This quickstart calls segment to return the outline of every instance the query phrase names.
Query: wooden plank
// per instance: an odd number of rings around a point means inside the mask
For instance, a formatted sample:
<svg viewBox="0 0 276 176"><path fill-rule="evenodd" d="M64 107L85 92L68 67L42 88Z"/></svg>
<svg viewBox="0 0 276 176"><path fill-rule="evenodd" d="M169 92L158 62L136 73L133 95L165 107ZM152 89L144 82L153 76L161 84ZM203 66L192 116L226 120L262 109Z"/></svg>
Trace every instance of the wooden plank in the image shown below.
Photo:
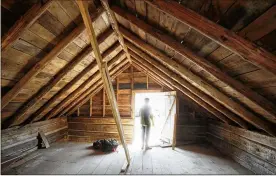
<svg viewBox="0 0 276 176"><path fill-rule="evenodd" d="M236 116L230 111L210 97L199 90L195 87L188 83L168 69L166 68L161 64L156 61L155 61L148 56L132 46L132 47L129 48L134 51L135 50L137 50L135 51L141 55L139 56L135 55L135 53L130 52L132 56L136 57L137 58L142 62L141 58L144 58L151 63L157 67L158 65L159 72L157 69L153 69L160 74L164 75L164 77L168 77L163 74L166 73L171 73L167 75L172 78L182 85L183 86L188 89L189 90L186 95L193 99L197 100L197 102L200 102L199 98L196 96L198 96L203 100L206 102L206 103L201 102L200 104L206 107L215 115L223 121L227 123L231 122L226 118L224 116L224 115L227 117L241 126L245 128L248 128L246 122L241 119L237 116ZM215 111L214 112L214 108L216 109L222 113L223 115ZM207 102L210 106L214 107L210 108L206 104ZM168 79L166 80L170 80L172 79ZM160 72L163 71L164 73Z"/></svg>
<svg viewBox="0 0 276 176"><path fill-rule="evenodd" d="M102 5L106 11L108 15L109 19L110 22L113 29L117 35L118 37L118 39L129 60L131 63L131 59L130 56L128 52L128 50L124 43L124 39L121 34L119 30L115 15L114 16L113 10L112 12L109 6L108 1L109 0L101 0Z"/></svg>
<svg viewBox="0 0 276 176"><path fill-rule="evenodd" d="M250 39L250 41L255 41L259 39L274 30L275 30L276 26L275 20L276 10L276 6L274 5L259 17L243 29L238 33L239 35L244 37L248 39Z"/></svg>
<svg viewBox="0 0 276 176"><path fill-rule="evenodd" d="M154 77L155 77L161 81L166 85L168 86L172 86L174 87L183 93L183 94L188 96L189 97L198 104L204 108L219 119L226 123L230 123L230 120L225 116L217 110L208 104L198 97L191 93L190 92L188 89L185 89L179 85L178 85L172 80L171 80L168 76L166 80L166 76L160 72L157 71L159 70L153 70L157 72L153 72L150 74ZM148 68L144 66L140 63L134 59L133 58L133 62L138 65L139 63L139 67L141 67L146 71L150 73L152 68ZM155 73L158 73L159 73L158 77L157 75ZM172 90L175 88L171 88Z"/></svg>
<svg viewBox="0 0 276 176"><path fill-rule="evenodd" d="M85 75L96 67L96 63L94 62L93 62L87 67L72 80L67 84L57 93L50 99L40 108L33 114L31 118L27 119L30 120L32 122L40 119L40 116L47 110L61 97L73 86Z"/></svg>
<svg viewBox="0 0 276 176"><path fill-rule="evenodd" d="M164 1L146 1L146 3L168 14L186 24L192 28L196 30L207 37L211 39L240 56L246 60L261 68L265 69L275 74L276 74L276 60L275 56L265 50L261 48L256 47L253 43L246 40L232 32L220 26L198 14L180 5L176 2L172 1L168 2Z"/></svg>
<svg viewBox="0 0 276 176"><path fill-rule="evenodd" d="M70 104L75 98L75 96L78 96L88 84L90 84L91 80L93 82L95 82L100 79L100 75L98 72L92 76L88 79L91 79L84 82L84 83L73 92L72 92L70 96L68 96L56 107L55 108L51 114L47 114L48 118L50 118L55 115L62 110L63 107L67 107L64 109L70 109L66 106L70 106L71 107L77 103L77 101L74 101L74 102ZM88 89L92 89L93 84L92 86ZM66 110L61 113L62 115ZM125 64L123 61L121 64ZM118 67L114 68L116 69L120 68ZM82 96L85 96L83 93ZM96 87L95 85L94 87Z"/></svg>
<svg viewBox="0 0 276 176"><path fill-rule="evenodd" d="M29 83L31 79L35 76L53 59L57 56L77 37L83 32L85 28L83 24L78 25L73 31L62 39L46 56L41 59L16 83L10 91L3 96L1 100L2 104L2 109L14 98L15 98L23 87ZM98 19L102 13L102 11L101 11L95 15L92 19L94 21Z"/></svg>
<svg viewBox="0 0 276 176"><path fill-rule="evenodd" d="M40 136L41 137L43 142L45 146L45 148L49 148L50 146L50 145L43 131L39 129L38 132Z"/></svg>
<svg viewBox="0 0 276 176"><path fill-rule="evenodd" d="M121 122L121 118L119 113L117 104L114 92L109 73L107 66L107 63L103 64L103 60L99 50L98 44L96 39L94 29L92 25L91 18L90 20L87 4L83 1L77 1L81 13L86 27L88 32L92 47L95 53L97 63L103 80L104 86L108 96L109 103L111 104L112 108L113 115L115 119L118 130L120 137L121 142L123 146L128 163L130 163L130 157L128 149L125 141L124 134ZM103 2L104 1L101 1L103 4L105 8L109 8L108 3L107 1ZM113 14L107 13L111 16ZM130 59L130 56L127 58ZM123 47L125 47L124 44ZM113 16L114 18L114 13Z"/></svg>
<svg viewBox="0 0 276 176"><path fill-rule="evenodd" d="M87 47L77 55L74 59L58 72L50 82L39 90L31 99L31 100L24 104L24 106L17 111L15 115L8 119L8 122L4 122L8 124L8 126L12 126L21 122L21 118L33 107L38 103L39 103L42 98L54 87L62 80L64 76L68 73L77 65L91 52L91 48L89 47Z"/></svg>
<svg viewBox="0 0 276 176"><path fill-rule="evenodd" d="M52 49L50 53L49 53L38 62L15 84L11 90L2 97L2 109L16 96L17 96L20 91L25 85L31 81L31 77L32 78L38 74L50 61L60 54L61 51L65 48L84 30L84 25L82 24L74 29L73 31L57 44L55 48Z"/></svg>
<svg viewBox="0 0 276 176"><path fill-rule="evenodd" d="M173 49L181 55L196 64L205 71L229 86L246 97L259 108L266 112L261 115L267 116L267 113L272 118L276 118L276 106L271 102L238 81L227 75L228 74L204 58L199 56L195 54L190 50L184 47L181 43L177 42L174 38L155 28L145 23L144 21L140 20L133 15L129 13L124 11L117 6L113 6L112 9L115 13L136 26L138 28L142 29L146 33L163 42L172 49ZM262 105L266 104L266 106Z"/></svg>
<svg viewBox="0 0 276 176"><path fill-rule="evenodd" d="M95 91L92 91L92 93L89 93L88 91L88 95L84 95L78 98L76 107L79 107L86 102L87 102L88 98L94 96L97 92L98 91L104 86L102 85L98 87L98 89L94 90L96 88L90 88ZM127 64L128 60L125 60L125 62L123 62L117 67L112 70L111 71L112 78L114 78L130 66ZM75 110L74 106L70 105L72 106L67 107L67 111L66 109L65 112L68 111L70 111L66 114L70 114L74 112Z"/></svg>
<svg viewBox="0 0 276 176"><path fill-rule="evenodd" d="M179 117L179 105L180 107L179 103L179 99L177 91L176 94L176 98L175 96L176 102L176 113L174 117L174 125L173 136L172 149L175 150L176 142L177 127L177 121Z"/></svg>
<svg viewBox="0 0 276 176"><path fill-rule="evenodd" d="M160 61L169 68L176 71L179 74L192 84L195 85L207 94L212 97L229 109L241 117L245 120L258 128L263 130L267 132L269 134L275 136L276 134L275 130L272 126L271 124L256 116L251 112L249 111L244 107L228 97L198 76L194 74L187 69L183 66L180 65L174 61L170 59L165 55L161 52L132 35L126 30L124 28L120 28L121 33L129 40L134 43L137 45L135 46L141 47L148 53L153 57ZM139 43L138 45L138 41L140 41Z"/></svg>
<svg viewBox="0 0 276 176"><path fill-rule="evenodd" d="M102 93L103 91L103 117L105 117L106 109L105 111L106 107L105 96L105 90L104 87Z"/></svg>
<svg viewBox="0 0 276 176"><path fill-rule="evenodd" d="M93 97L91 97L89 102L90 102L89 106L90 104L89 109L89 116L92 117L92 112L93 106L92 108L93 104Z"/></svg>
<svg viewBox="0 0 276 176"><path fill-rule="evenodd" d="M52 2L53 1L49 0L45 3L39 2L33 5L24 15L24 16L19 19L9 30L2 38L1 41L1 51L3 52L8 46L13 44L25 30L29 28L48 8L51 4Z"/></svg>

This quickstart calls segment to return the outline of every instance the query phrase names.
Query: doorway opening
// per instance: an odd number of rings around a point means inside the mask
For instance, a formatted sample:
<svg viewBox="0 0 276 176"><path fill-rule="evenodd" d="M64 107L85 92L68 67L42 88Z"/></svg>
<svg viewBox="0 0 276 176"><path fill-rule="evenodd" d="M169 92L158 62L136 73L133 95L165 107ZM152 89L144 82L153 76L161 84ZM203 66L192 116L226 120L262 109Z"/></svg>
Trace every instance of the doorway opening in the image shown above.
<svg viewBox="0 0 276 176"><path fill-rule="evenodd" d="M141 148L142 142L142 138L140 110L145 102L145 98L150 98L149 104L152 110L154 118L154 126L151 127L149 141L149 146L153 147L155 146L159 146L165 143L172 144L173 133L174 129L174 116L176 112L175 99L175 92L145 92L139 93L135 92L134 95L134 115L133 113L135 123L133 140L132 144L137 148Z"/></svg>

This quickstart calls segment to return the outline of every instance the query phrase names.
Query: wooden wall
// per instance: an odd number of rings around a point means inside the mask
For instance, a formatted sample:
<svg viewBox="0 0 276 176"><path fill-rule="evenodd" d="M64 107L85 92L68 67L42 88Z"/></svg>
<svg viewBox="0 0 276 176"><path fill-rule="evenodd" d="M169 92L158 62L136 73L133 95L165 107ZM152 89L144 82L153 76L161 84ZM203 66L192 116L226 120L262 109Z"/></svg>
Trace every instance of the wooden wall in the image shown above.
<svg viewBox="0 0 276 176"><path fill-rule="evenodd" d="M57 118L55 119L29 124L23 127L18 127L18 126L4 130L1 130L1 167L4 168L8 167L12 163L18 160L27 154L38 149L38 129L40 129L44 132L49 143L52 143L67 136L67 132L68 126L66 118Z"/></svg>
<svg viewBox="0 0 276 176"><path fill-rule="evenodd" d="M114 138L119 140L119 136L117 130L109 103L107 95L101 90L87 102L80 107L77 111L73 113L69 119L69 140L78 141L89 141L89 142L100 139ZM119 110L122 120L124 130L127 142L129 143L132 141L134 121L132 118L132 111L131 107L132 103L132 92L138 90L162 90L161 86L155 82L145 74L132 66L119 75L116 79L112 81L113 86L118 104Z"/></svg>
<svg viewBox="0 0 276 176"><path fill-rule="evenodd" d="M120 114L122 118L131 118L131 108L132 90L162 90L161 86L155 82L144 73L140 71L134 67L130 67L122 73L112 82L114 90L117 100ZM101 89L96 95L92 97L92 114L90 111L90 101L87 102L79 108L79 116L106 117L112 117L112 113L111 108L109 104L107 95ZM78 112L77 111L73 113L73 116L77 116Z"/></svg>
<svg viewBox="0 0 276 176"><path fill-rule="evenodd" d="M259 133L250 131L236 127L220 123L210 123L208 126L208 135L207 139L212 145L223 153L229 156L242 165L257 174L276 174L276 138L263 135Z"/></svg>
<svg viewBox="0 0 276 176"><path fill-rule="evenodd" d="M114 118L110 117L106 118L94 118L82 117L79 117L75 118L69 118L68 121L68 136L69 140L73 141L84 142L92 142L96 140L103 139L113 138L119 141L120 141L119 135L117 129ZM122 123L126 142L129 143L132 141L133 131L133 120L131 119L122 119Z"/></svg>
<svg viewBox="0 0 276 176"><path fill-rule="evenodd" d="M176 145L179 145L189 143L201 143L206 141L207 123L207 118L208 118L206 113L202 112L201 108L197 106L193 103L192 102L185 99L179 97L179 115L177 119L176 128Z"/></svg>

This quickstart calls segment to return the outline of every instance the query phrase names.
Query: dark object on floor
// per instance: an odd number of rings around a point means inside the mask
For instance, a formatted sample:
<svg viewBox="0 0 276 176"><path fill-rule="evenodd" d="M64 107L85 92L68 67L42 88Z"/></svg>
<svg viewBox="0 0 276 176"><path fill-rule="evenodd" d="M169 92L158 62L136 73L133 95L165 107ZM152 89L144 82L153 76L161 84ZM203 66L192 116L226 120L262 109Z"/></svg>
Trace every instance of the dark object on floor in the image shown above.
<svg viewBox="0 0 276 176"><path fill-rule="evenodd" d="M94 142L93 143L93 148L97 150L100 149L104 152L112 152L116 151L117 148L119 144L118 144L117 140L113 139L105 139L103 140L98 140Z"/></svg>

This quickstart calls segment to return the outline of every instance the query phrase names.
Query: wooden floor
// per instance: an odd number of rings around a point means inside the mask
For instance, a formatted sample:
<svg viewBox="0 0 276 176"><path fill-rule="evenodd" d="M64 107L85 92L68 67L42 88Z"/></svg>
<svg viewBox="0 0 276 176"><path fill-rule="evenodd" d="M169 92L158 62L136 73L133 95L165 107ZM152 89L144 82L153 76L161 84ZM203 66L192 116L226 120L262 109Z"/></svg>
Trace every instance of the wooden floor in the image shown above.
<svg viewBox="0 0 276 176"><path fill-rule="evenodd" d="M144 151L130 146L130 150L132 157L131 164L127 171L127 174L252 174L252 173L237 163L222 155L211 147L204 145L188 145L186 146L177 148L174 152L171 148L164 148L156 147L150 150ZM35 158L23 164L8 171L2 172L2 174L81 174L119 174L125 159L124 153L121 147L115 152L108 154L97 152L91 149L91 144L83 143L63 142L59 142L51 145L49 149L40 149L32 154Z"/></svg>

